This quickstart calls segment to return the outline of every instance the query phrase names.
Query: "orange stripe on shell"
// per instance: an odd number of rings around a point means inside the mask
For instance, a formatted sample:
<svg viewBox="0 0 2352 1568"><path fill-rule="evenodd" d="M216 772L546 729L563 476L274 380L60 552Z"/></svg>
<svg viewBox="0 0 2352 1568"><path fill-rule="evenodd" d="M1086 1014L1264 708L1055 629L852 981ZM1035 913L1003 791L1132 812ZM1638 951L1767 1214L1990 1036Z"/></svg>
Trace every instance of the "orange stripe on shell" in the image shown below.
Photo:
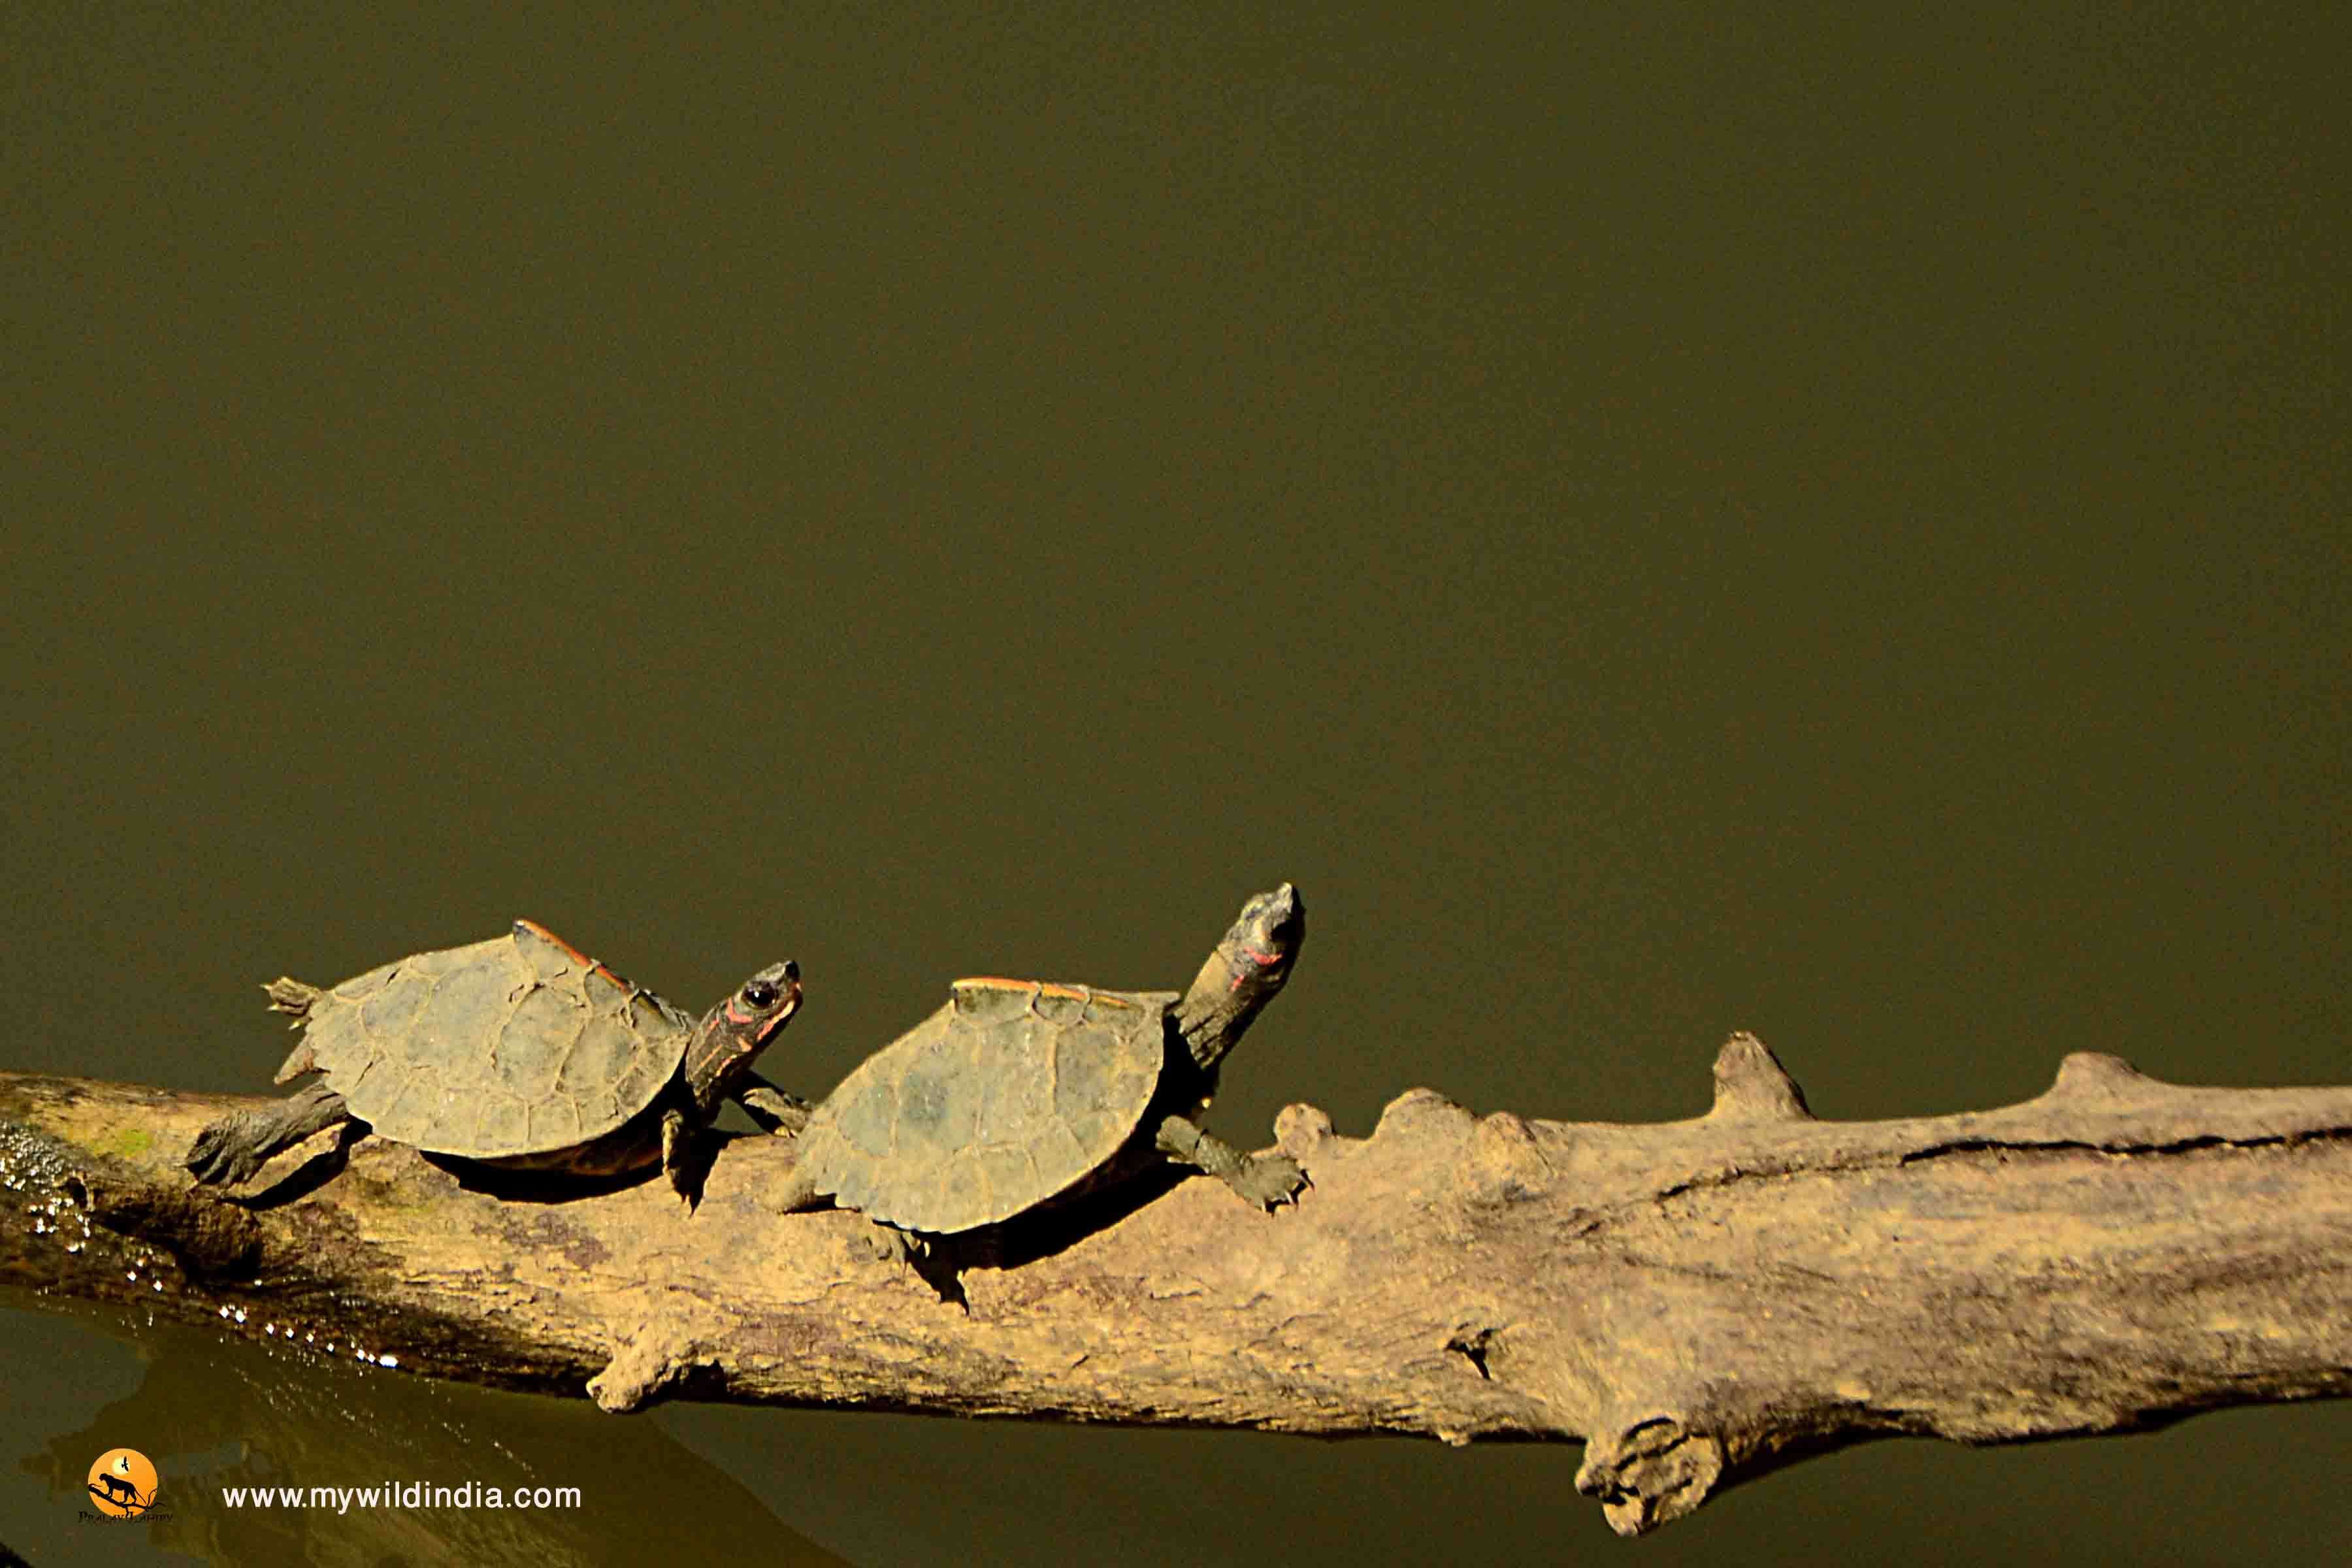
<svg viewBox="0 0 2352 1568"><path fill-rule="evenodd" d="M540 922L527 919L516 921L517 927L526 927L541 937L561 948L589 974L599 974L622 990L633 992L637 988L599 961L593 959Z"/></svg>
<svg viewBox="0 0 2352 1568"><path fill-rule="evenodd" d="M974 986L1015 992L1034 992L1041 995L1082 1000L1091 997L1108 1005L1125 1005L1118 999L1089 987L992 976L970 976L954 982L956 987Z"/></svg>

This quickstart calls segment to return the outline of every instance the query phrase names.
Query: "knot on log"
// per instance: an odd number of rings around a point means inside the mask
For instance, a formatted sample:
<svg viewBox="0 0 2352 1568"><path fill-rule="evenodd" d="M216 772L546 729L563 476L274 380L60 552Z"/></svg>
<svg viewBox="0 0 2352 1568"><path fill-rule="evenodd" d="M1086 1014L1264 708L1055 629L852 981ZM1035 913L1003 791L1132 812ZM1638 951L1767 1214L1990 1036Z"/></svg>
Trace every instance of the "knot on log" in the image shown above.
<svg viewBox="0 0 2352 1568"><path fill-rule="evenodd" d="M1621 1536L1634 1537L1693 1511L1706 1500L1725 1468L1725 1447L1715 1436L1689 1429L1675 1416L1654 1415L1591 1437L1574 1483L1578 1491L1601 1501L1608 1525Z"/></svg>
<svg viewBox="0 0 2352 1568"><path fill-rule="evenodd" d="M2139 1099L2168 1087L2159 1080L2141 1073L2124 1058L2105 1052L2076 1052L2063 1058L2047 1098L2102 1101L2126 1101Z"/></svg>
<svg viewBox="0 0 2352 1568"><path fill-rule="evenodd" d="M1473 1118L1468 1110L1438 1091L1418 1087L1402 1093L1384 1107L1371 1136L1371 1141L1450 1141L1465 1133Z"/></svg>
<svg viewBox="0 0 2352 1568"><path fill-rule="evenodd" d="M1757 1036L1741 1030L1731 1035L1721 1048L1714 1065L1715 1101L1708 1119L1720 1121L1812 1121L1801 1088L1770 1050Z"/></svg>
<svg viewBox="0 0 2352 1568"><path fill-rule="evenodd" d="M1335 1130L1329 1115L1318 1107L1303 1103L1294 1103L1285 1107L1276 1117L1274 1127L1277 1147L1303 1165L1311 1165L1335 1139Z"/></svg>
<svg viewBox="0 0 2352 1568"><path fill-rule="evenodd" d="M1505 1110L1479 1119L1472 1128L1465 1183L1473 1202L1507 1203L1538 1197L1550 1186L1551 1168L1539 1148L1534 1130L1525 1119Z"/></svg>
<svg viewBox="0 0 2352 1568"><path fill-rule="evenodd" d="M94 1220L119 1234L159 1247L173 1254L192 1275L209 1279L234 1279L252 1276L263 1253L264 1231L259 1222L246 1209L205 1193L175 1191L134 1178L110 1184L94 1173L87 1205Z"/></svg>
<svg viewBox="0 0 2352 1568"><path fill-rule="evenodd" d="M640 1323L603 1371L589 1380L586 1388L600 1408L614 1414L638 1410L656 1394L679 1383L698 1368L690 1357L691 1346L675 1326L656 1321Z"/></svg>

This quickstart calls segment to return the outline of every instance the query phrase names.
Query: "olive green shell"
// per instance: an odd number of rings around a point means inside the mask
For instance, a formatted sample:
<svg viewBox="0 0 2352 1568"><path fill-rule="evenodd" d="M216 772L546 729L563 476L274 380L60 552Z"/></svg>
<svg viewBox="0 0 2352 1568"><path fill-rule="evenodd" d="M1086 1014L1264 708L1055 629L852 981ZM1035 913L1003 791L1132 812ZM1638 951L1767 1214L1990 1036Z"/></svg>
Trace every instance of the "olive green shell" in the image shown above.
<svg viewBox="0 0 2352 1568"><path fill-rule="evenodd" d="M1158 1086L1167 1058L1167 1017L1179 997L1173 993L1130 994L1002 979L966 979L953 984L950 1004L860 1066L820 1106L797 1141L799 1168L841 1205L904 1229L949 1234L1002 1221L1060 1194L1106 1163L1137 1130Z"/></svg>
<svg viewBox="0 0 2352 1568"><path fill-rule="evenodd" d="M279 1083L315 1068L376 1133L432 1152L486 1160L564 1150L611 1131L650 1105L680 1066L694 1023L655 995L631 985L533 922L524 921L504 938L406 957L320 992L293 984L278 1005L299 1016L304 1037L278 1074Z"/></svg>

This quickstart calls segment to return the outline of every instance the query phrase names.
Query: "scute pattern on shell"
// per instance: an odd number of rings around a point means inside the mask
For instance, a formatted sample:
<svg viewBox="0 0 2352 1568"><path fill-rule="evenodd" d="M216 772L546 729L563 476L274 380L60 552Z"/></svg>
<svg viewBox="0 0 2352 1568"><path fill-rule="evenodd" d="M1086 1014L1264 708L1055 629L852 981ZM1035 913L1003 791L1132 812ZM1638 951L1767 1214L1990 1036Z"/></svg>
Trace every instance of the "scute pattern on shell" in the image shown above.
<svg viewBox="0 0 2352 1568"><path fill-rule="evenodd" d="M635 989L527 921L504 938L406 957L336 985L311 1003L299 1044L278 1074L279 1082L314 1067L378 1134L435 1152L486 1159L562 1150L610 1132L652 1103L682 1059L693 1022L651 994Z"/></svg>
<svg viewBox="0 0 2352 1568"><path fill-rule="evenodd" d="M800 1162L840 1204L905 1228L947 1234L1003 1221L1072 1186L1115 1153L1139 1124L1166 1064L1166 1016L1179 998L1174 993L1118 993L1036 983L983 979L957 982L950 1004L859 1067L829 1096L798 1140Z"/></svg>

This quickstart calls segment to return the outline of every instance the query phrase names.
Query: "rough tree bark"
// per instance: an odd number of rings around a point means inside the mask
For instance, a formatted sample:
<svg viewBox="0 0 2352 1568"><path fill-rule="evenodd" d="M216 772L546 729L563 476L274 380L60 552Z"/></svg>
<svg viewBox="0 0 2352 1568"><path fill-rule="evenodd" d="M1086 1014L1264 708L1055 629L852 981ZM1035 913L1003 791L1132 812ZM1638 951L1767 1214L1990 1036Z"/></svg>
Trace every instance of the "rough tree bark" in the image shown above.
<svg viewBox="0 0 2352 1568"><path fill-rule="evenodd" d="M1023 1241L994 1266L965 1259L958 1292L876 1257L855 1214L772 1215L762 1201L792 1159L788 1140L745 1138L729 1143L691 1219L659 1181L553 1202L489 1194L410 1150L367 1138L341 1157L330 1132L280 1157L246 1203L194 1189L176 1163L200 1124L248 1101L74 1079L0 1074L0 1279L216 1321L241 1337L282 1337L433 1376L593 1394L616 1411L662 1394L1136 1423L1196 1423L1315 1434L1422 1433L1449 1440L1581 1438L1577 1484L1628 1535L1686 1513L1725 1484L1810 1453L1890 1432L1985 1442L2143 1430L2211 1406L2352 1394L2352 1088L2234 1090L2166 1086L2105 1055L2070 1056L2048 1093L2001 1110L1879 1122L1820 1122L1763 1044L1741 1034L1722 1049L1709 1116L1659 1125L1562 1124L1471 1113L1424 1089L1397 1098L1369 1139L1340 1138L1312 1107L1286 1110L1276 1133L1315 1182L1297 1208L1265 1216L1208 1180L1137 1195L1079 1232Z"/></svg>

